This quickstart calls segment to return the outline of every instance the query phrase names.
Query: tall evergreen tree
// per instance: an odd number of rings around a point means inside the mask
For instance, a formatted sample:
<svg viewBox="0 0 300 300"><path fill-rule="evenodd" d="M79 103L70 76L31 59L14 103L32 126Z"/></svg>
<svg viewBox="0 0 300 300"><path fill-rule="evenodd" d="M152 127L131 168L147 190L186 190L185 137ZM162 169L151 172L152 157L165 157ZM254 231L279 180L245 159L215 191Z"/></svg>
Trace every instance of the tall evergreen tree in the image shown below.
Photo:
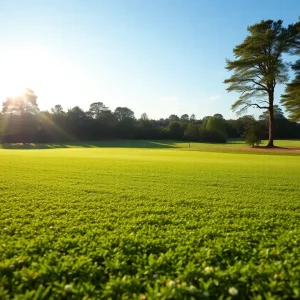
<svg viewBox="0 0 300 300"><path fill-rule="evenodd" d="M227 60L227 64L226 69L234 72L232 76L224 81L228 86L227 91L234 91L240 93L240 97L232 106L232 110L238 110L238 113L245 113L249 107L253 107L268 110L269 126L269 136L268 147L274 147L274 94L276 85L286 83L288 79L288 65L282 60L282 54L286 53L290 53L295 43L297 32L294 24L287 27L283 27L281 19L277 21L269 20L264 20L247 28L249 34L244 41L233 49L235 60Z"/></svg>
<svg viewBox="0 0 300 300"><path fill-rule="evenodd" d="M300 121L300 61L299 61L294 65L293 69L295 70L296 74L296 75L292 82L290 82L287 86L285 90L285 95L284 93L281 97L281 103L285 106L286 110L289 114L289 118L293 121Z"/></svg>

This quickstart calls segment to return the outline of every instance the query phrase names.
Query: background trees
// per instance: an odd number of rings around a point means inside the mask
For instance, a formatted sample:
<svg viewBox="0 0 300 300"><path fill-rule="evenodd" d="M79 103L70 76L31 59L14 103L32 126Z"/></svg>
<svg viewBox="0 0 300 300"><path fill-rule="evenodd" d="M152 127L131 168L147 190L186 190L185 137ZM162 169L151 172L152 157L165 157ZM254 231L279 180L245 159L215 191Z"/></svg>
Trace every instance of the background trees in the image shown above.
<svg viewBox="0 0 300 300"><path fill-rule="evenodd" d="M105 114L108 110L108 108L101 102L95 102L90 105L90 108L88 112L89 116L94 119L102 119Z"/></svg>
<svg viewBox="0 0 300 300"><path fill-rule="evenodd" d="M221 115L216 115L218 116L209 117L205 126L202 139L205 141L224 143L225 143L227 139L227 134L225 121Z"/></svg>
<svg viewBox="0 0 300 300"><path fill-rule="evenodd" d="M39 111L37 103L37 97L34 92L30 89L26 89L23 94L15 97L10 97L6 99L3 103L2 112L3 112L2 121L2 129L3 139L7 141L14 142L22 142L24 143L35 139L36 137L35 133L38 125L36 115L38 115Z"/></svg>
<svg viewBox="0 0 300 300"><path fill-rule="evenodd" d="M134 112L130 109L126 107L117 107L114 112L114 114L119 122L121 122L127 119L135 119Z"/></svg>
<svg viewBox="0 0 300 300"><path fill-rule="evenodd" d="M226 142L226 138L240 138L246 136L245 134L251 132L253 138L252 124L256 124L259 129L259 138L264 139L268 137L268 116L267 112L262 113L257 121L253 116L246 115L235 120L225 120L221 114L217 113L212 116L207 116L202 119L196 119L195 115L188 116L184 114L180 119L177 115L172 115L167 119L151 120L146 112L142 114L139 119L136 119L133 111L126 107L118 107L113 113L107 106L101 102L92 103L88 112L77 106L70 108L65 111L60 104L55 105L50 112L44 111L39 111L36 100L36 95L34 95L34 111L30 107L24 109L24 115L21 115L21 109L17 109L17 105L14 106L12 110L3 109L3 113L0 116L0 136L3 142L51 142L84 141L95 141L103 139L127 138L134 139L168 139L192 141L213 142ZM276 123L274 133L277 138L300 138L300 124L289 121L284 115L280 107L274 105L274 116Z"/></svg>

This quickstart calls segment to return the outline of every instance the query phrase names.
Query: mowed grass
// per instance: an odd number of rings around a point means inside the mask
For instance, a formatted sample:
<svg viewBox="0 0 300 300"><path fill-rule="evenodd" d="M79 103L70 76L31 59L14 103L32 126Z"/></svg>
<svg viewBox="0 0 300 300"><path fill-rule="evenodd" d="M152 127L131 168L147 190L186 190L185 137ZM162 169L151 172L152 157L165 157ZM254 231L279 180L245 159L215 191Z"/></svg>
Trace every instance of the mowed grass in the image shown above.
<svg viewBox="0 0 300 300"><path fill-rule="evenodd" d="M114 140L90 142L78 142L43 144L34 144L36 143L24 144L21 143L17 144L4 144L0 145L0 149L47 149L72 148L153 148L157 149L172 148L191 148L195 150L216 151L221 151L241 149L245 151L249 150L249 146L246 145L243 139L230 139L225 143L213 143L215 144L209 143L192 142L182 141L158 140ZM274 142L277 147L300 148L300 140L277 140ZM261 146L267 146L267 141L262 141Z"/></svg>
<svg viewBox="0 0 300 300"><path fill-rule="evenodd" d="M0 299L238 299L300 299L300 182L300 156L221 153L175 149L93 148L82 148L45 150L0 150Z"/></svg>

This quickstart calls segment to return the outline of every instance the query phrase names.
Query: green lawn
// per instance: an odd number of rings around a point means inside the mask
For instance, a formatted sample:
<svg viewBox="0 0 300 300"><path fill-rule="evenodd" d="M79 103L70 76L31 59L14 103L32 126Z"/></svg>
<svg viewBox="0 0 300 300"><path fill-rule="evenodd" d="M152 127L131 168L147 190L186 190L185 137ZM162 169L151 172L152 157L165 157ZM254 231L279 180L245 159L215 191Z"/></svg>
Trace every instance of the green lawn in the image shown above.
<svg viewBox="0 0 300 300"><path fill-rule="evenodd" d="M226 144L218 144L204 143L175 141L165 140L113 140L109 141L87 142L75 142L52 144L15 144L10 144L0 145L0 149L47 149L70 148L156 148L189 148L203 150L208 151L231 150L237 148L249 148L242 139L229 139ZM300 148L300 140L276 140L275 145L279 147L296 147ZM267 146L267 141L262 141L261 146Z"/></svg>
<svg viewBox="0 0 300 300"><path fill-rule="evenodd" d="M300 160L299 156L277 155L261 155L181 150L183 143L157 142L167 145L152 149L132 148L133 144L110 148L93 144L71 148L40 150L0 150L0 299L85 299L300 299ZM144 141L145 145L152 143Z"/></svg>

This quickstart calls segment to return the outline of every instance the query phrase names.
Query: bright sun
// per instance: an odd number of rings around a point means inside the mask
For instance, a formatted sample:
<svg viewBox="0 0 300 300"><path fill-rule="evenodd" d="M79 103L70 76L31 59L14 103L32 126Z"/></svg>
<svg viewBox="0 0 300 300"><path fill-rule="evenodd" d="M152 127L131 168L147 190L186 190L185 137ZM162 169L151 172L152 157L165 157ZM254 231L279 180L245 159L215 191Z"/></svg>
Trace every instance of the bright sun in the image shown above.
<svg viewBox="0 0 300 300"><path fill-rule="evenodd" d="M19 85L15 84L17 85L13 85L11 86L7 85L4 89L3 93L7 94L6 95L6 97L13 97L23 95L25 91L26 87L24 86Z"/></svg>
<svg viewBox="0 0 300 300"><path fill-rule="evenodd" d="M80 85L82 81L78 79L81 73L77 64L72 64L71 58L58 47L47 45L42 45L36 42L27 40L22 43L18 42L7 44L0 47L0 112L2 103L8 97L14 97L24 93L26 88L32 89L38 98L38 105L42 108L50 108L59 103L70 108L75 98L81 91ZM86 95L85 90L82 94Z"/></svg>
<svg viewBox="0 0 300 300"><path fill-rule="evenodd" d="M15 45L5 49L1 49L1 53L4 52L0 59L0 63L1 67L0 72L0 102L2 102L5 98L17 96L23 94L26 88L34 89L34 91L43 89L43 87L51 81L49 77L53 76L55 67L55 63L50 51L43 46L36 44L38 45Z"/></svg>

